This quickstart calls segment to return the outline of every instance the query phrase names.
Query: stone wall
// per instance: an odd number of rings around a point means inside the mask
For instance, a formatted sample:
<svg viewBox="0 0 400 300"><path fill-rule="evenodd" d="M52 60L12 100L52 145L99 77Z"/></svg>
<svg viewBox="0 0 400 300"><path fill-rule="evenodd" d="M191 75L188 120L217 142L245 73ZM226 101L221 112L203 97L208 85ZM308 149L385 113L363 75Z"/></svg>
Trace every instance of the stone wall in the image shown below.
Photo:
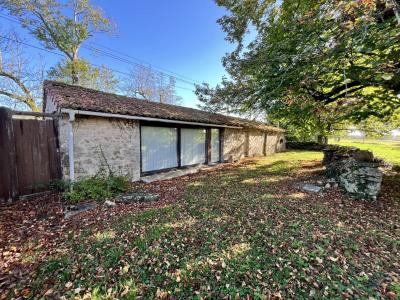
<svg viewBox="0 0 400 300"><path fill-rule="evenodd" d="M74 144L74 154L75 174L76 178L87 176L95 175L102 169L108 169L108 165L114 171L127 175L133 180L140 180L140 148L139 125L137 121L129 120L121 120L109 118L76 116L76 120L73 122ZM63 171L65 178L69 177L68 147L68 135L67 118L60 119L60 148Z"/></svg>
<svg viewBox="0 0 400 300"><path fill-rule="evenodd" d="M277 142L276 151L278 152L283 151L287 149L286 146L286 139L284 135L285 134L280 134L278 135L277 136Z"/></svg>
<svg viewBox="0 0 400 300"><path fill-rule="evenodd" d="M248 136L248 156L251 157L262 156L264 155L265 139L265 132L258 130L250 130L247 132Z"/></svg>
<svg viewBox="0 0 400 300"><path fill-rule="evenodd" d="M287 141L286 144L287 149L301 150L320 151L321 151L326 148L326 145L324 144L319 143L315 142L305 142Z"/></svg>
<svg viewBox="0 0 400 300"><path fill-rule="evenodd" d="M383 173L379 168L380 164L373 156L372 152L354 148L340 147L332 147L324 148L324 158L323 162L326 167L326 174L328 178L338 181L339 185L346 190L349 195L357 199L376 200L380 191Z"/></svg>
<svg viewBox="0 0 400 300"><path fill-rule="evenodd" d="M76 178L94 175L98 173L101 169L108 168L107 164L114 170L130 176L132 180L140 180L140 143L139 122L132 120L125 120L109 118L76 115L76 120L72 122L73 126L74 140L74 156L75 174ZM252 130L234 129L226 128L224 132L223 155L224 161L236 161L246 157L261 156L283 150L285 146L284 137L282 134L272 133L268 133L258 130ZM59 125L60 135L60 151L64 178L68 179L69 173L68 144L68 117L65 116L60 119Z"/></svg>
<svg viewBox="0 0 400 300"><path fill-rule="evenodd" d="M283 134L271 132L266 132L259 130L247 130L224 128L224 134L223 157L225 161L236 161L246 157L251 157L262 156L285 150L285 139Z"/></svg>
<svg viewBox="0 0 400 300"><path fill-rule="evenodd" d="M223 148L223 157L224 161L236 161L245 157L247 153L247 140L245 131L239 129L235 129L227 128L224 129Z"/></svg>

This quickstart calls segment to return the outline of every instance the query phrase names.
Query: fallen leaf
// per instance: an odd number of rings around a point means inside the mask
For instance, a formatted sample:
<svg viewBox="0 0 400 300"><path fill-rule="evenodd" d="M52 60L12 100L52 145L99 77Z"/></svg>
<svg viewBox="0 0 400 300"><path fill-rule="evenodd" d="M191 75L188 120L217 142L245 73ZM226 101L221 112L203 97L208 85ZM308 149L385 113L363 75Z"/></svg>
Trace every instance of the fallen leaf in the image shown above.
<svg viewBox="0 0 400 300"><path fill-rule="evenodd" d="M338 261L339 258L337 257L333 257L331 256L327 258L330 258L328 259L334 262Z"/></svg>
<svg viewBox="0 0 400 300"><path fill-rule="evenodd" d="M65 285L66 288L69 289L73 286L73 283L71 282L67 282Z"/></svg>
<svg viewBox="0 0 400 300"><path fill-rule="evenodd" d="M45 292L44 296L49 296L53 294L53 289L49 289Z"/></svg>

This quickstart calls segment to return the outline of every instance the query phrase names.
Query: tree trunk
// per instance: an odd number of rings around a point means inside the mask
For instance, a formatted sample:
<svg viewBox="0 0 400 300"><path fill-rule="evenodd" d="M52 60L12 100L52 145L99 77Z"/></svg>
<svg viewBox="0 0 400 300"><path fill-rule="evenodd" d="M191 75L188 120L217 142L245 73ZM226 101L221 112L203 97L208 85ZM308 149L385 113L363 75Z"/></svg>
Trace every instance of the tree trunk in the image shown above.
<svg viewBox="0 0 400 300"><path fill-rule="evenodd" d="M79 50L76 50L73 55L71 62L72 62L71 76L72 82L73 84L77 84L79 80L77 72L75 62L76 64L77 58L77 51Z"/></svg>
<svg viewBox="0 0 400 300"><path fill-rule="evenodd" d="M71 74L72 84L77 84L79 80L77 74L74 61L72 63L72 67Z"/></svg>

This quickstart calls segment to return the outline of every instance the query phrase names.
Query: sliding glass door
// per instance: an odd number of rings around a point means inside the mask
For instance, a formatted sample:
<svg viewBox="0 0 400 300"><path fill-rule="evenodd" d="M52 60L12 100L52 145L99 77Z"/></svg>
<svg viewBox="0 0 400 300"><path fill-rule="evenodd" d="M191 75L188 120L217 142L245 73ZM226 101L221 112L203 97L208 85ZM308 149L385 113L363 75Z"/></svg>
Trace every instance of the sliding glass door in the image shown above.
<svg viewBox="0 0 400 300"><path fill-rule="evenodd" d="M142 172L146 172L178 167L177 150L177 128L146 126L141 126L141 144L142 166Z"/></svg>
<svg viewBox="0 0 400 300"><path fill-rule="evenodd" d="M145 123L146 125L141 125L141 172L145 173L180 167L189 166L207 163L215 163L220 162L220 150L221 146L219 129L192 128L159 126Z"/></svg>
<svg viewBox="0 0 400 300"><path fill-rule="evenodd" d="M181 128L181 165L186 166L204 163L206 162L206 129Z"/></svg>

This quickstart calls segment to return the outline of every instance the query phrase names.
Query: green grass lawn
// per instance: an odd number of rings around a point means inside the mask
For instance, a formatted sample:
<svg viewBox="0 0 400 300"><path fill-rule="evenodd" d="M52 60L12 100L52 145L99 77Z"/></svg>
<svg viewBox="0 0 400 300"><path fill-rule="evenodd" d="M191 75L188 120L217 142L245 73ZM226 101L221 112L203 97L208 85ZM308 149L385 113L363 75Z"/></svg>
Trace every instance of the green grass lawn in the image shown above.
<svg viewBox="0 0 400 300"><path fill-rule="evenodd" d="M376 157L382 158L388 162L396 164L400 164L400 141L387 141L371 140L367 140L363 143L362 141L354 140L341 140L339 143L333 140L329 143L336 144L344 146L351 146L359 148L365 150L369 150L373 152Z"/></svg>
<svg viewBox="0 0 400 300"><path fill-rule="evenodd" d="M50 298L62 295L70 299L169 299L247 299L290 298L358 298L396 296L400 291L399 257L400 242L398 213L390 206L384 208L373 206L344 197L338 190L332 189L320 197L303 193L296 188L296 182L308 179L316 172L321 172L321 153L300 151L276 154L262 159L248 160L234 167L228 167L195 175L188 180L177 179L168 183L171 187L186 184L186 192L182 199L165 207L130 213L107 222L98 228L96 224L80 230L66 230L65 236L55 239L56 249L33 247L37 251L45 251L47 256L36 263L34 272L25 275L29 284L19 282L18 288L30 287L26 295L39 298L47 291Z"/></svg>

